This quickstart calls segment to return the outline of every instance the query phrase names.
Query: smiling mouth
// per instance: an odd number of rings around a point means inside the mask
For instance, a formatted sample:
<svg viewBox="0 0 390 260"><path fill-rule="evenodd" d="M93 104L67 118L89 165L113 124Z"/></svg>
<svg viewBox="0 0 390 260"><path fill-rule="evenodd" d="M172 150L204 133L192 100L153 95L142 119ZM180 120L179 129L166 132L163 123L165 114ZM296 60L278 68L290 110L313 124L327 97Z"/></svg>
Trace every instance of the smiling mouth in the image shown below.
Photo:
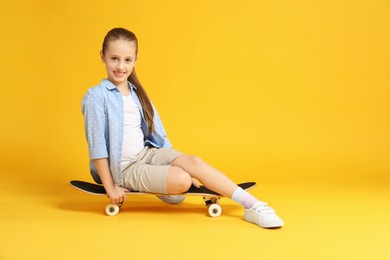
<svg viewBox="0 0 390 260"><path fill-rule="evenodd" d="M121 77L125 75L125 72L120 72L114 71L115 76L120 77Z"/></svg>

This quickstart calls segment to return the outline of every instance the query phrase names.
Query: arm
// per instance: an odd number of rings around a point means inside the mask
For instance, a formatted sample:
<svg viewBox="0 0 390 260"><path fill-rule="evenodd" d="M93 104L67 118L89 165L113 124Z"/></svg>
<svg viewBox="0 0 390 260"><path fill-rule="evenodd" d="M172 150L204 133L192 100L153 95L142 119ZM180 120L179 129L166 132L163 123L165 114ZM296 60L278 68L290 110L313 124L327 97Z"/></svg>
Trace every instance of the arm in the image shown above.
<svg viewBox="0 0 390 260"><path fill-rule="evenodd" d="M107 143L105 137L106 116L105 113L104 97L94 88L89 90L82 100L82 110L84 117L85 130L89 149L89 158L92 160L101 180L112 203L121 203L126 197L126 189L121 188L115 184L111 172L108 161Z"/></svg>
<svg viewBox="0 0 390 260"><path fill-rule="evenodd" d="M115 184L112 177L109 167L107 158L100 158L102 159L97 159L93 160L96 169L102 182L107 194L111 201L111 203L118 204L123 202L126 198L126 192L127 190Z"/></svg>

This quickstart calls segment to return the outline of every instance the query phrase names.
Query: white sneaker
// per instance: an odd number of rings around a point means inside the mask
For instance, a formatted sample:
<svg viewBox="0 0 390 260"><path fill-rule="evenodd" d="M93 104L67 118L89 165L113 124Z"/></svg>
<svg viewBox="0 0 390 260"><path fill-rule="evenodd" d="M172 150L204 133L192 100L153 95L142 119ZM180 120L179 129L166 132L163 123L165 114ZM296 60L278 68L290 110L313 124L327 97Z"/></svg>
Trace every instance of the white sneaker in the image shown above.
<svg viewBox="0 0 390 260"><path fill-rule="evenodd" d="M186 197L182 195L166 195L164 196L156 196L156 197L165 202L171 204L178 204L184 201Z"/></svg>
<svg viewBox="0 0 390 260"><path fill-rule="evenodd" d="M267 203L259 201L254 204L250 209L245 209L244 219L249 222L259 225L260 227L267 228L272 228L279 227L283 226L284 223L282 219L281 219L276 215L274 210L270 207L269 207Z"/></svg>

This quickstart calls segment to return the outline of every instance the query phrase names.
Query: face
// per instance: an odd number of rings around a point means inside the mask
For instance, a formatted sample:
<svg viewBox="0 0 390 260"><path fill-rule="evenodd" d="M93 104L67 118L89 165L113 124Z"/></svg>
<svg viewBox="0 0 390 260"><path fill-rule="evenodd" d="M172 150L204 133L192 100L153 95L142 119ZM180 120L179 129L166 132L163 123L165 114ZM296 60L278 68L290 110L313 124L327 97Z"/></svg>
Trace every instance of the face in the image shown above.
<svg viewBox="0 0 390 260"><path fill-rule="evenodd" d="M101 53L101 58L106 67L107 74L108 80L118 87L127 87L127 79L132 72L137 60L136 53L136 46L134 42L119 39L119 40L110 41L107 48L104 53Z"/></svg>

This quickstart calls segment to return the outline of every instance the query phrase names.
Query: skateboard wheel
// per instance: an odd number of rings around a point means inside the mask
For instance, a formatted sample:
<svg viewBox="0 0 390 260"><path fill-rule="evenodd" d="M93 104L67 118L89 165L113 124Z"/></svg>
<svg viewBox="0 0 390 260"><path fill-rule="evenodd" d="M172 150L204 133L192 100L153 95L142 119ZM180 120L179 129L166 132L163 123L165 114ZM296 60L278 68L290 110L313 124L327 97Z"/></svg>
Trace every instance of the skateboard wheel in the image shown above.
<svg viewBox="0 0 390 260"><path fill-rule="evenodd" d="M211 217L219 217L221 215L222 211L222 209L220 205L216 204L211 204L208 209L208 212Z"/></svg>
<svg viewBox="0 0 390 260"><path fill-rule="evenodd" d="M108 216L114 216L118 214L119 212L120 206L115 204L108 204L106 207L105 211Z"/></svg>

